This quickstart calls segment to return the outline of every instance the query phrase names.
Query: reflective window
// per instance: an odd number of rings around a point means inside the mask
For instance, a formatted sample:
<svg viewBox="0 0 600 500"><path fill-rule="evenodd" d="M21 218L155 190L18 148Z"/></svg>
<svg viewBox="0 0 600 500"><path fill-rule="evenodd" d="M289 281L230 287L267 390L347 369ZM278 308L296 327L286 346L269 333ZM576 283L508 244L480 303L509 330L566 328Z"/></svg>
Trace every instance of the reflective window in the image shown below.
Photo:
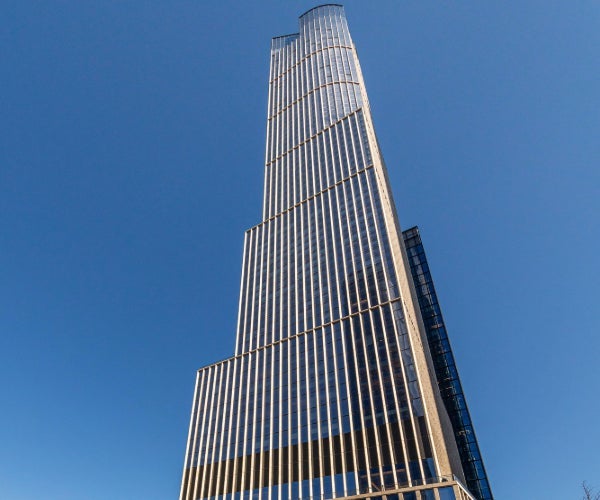
<svg viewBox="0 0 600 500"><path fill-rule="evenodd" d="M456 500L456 497L452 487L446 487L438 489L438 492L440 500Z"/></svg>

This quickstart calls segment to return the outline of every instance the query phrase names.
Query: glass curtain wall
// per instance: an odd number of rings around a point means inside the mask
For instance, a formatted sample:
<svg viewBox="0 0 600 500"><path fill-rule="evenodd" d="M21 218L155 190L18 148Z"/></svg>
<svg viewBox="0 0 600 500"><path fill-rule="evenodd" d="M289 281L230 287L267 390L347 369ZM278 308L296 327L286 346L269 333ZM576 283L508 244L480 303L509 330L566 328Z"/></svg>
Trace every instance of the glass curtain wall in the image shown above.
<svg viewBox="0 0 600 500"><path fill-rule="evenodd" d="M427 498L427 485L456 479L441 477L440 458L446 451L435 447L431 419L432 397L424 397L423 386L430 375L417 366L424 350L411 332L415 321L406 314L411 301L402 290L402 280L409 280L394 247L403 243L386 210L390 196L372 125L359 65L342 6L324 5L301 15L299 33L272 39L263 208L263 220L245 233L235 357L199 370L197 380L180 499L325 499L413 488L388 499Z"/></svg>

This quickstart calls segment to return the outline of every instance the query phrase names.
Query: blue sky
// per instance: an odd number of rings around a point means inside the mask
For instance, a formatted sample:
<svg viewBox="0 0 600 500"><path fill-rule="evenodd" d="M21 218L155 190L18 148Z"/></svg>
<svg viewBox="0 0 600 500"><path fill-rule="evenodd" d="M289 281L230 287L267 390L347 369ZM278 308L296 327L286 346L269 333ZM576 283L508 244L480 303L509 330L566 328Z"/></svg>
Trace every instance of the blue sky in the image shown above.
<svg viewBox="0 0 600 500"><path fill-rule="evenodd" d="M243 231L260 221L270 37L296 31L298 15L317 4L305 1L217 2L181 1L4 1L0 7L0 111L0 499L165 500L178 494L196 368L233 354ZM498 499L579 499L583 479L600 488L600 340L598 320L600 177L600 6L597 2L519 1L494 2L348 1L344 3L367 85L377 132L388 167L402 227L420 226L492 486Z"/></svg>

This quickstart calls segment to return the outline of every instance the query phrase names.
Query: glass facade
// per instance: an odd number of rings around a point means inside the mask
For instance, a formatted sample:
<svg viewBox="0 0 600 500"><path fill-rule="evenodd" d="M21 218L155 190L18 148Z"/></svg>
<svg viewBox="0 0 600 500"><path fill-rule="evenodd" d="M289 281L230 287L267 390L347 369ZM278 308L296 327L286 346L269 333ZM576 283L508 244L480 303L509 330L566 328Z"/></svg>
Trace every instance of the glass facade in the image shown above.
<svg viewBox="0 0 600 500"><path fill-rule="evenodd" d="M272 40L263 211L263 220L245 234L235 356L198 371L180 499L323 499L356 496L360 498L417 499L473 498L461 484L461 462L453 463L440 423L440 411L445 413L431 369L429 351L383 161L378 148L360 68L342 6L325 4L300 16L300 33L276 38Z"/></svg>
<svg viewBox="0 0 600 500"><path fill-rule="evenodd" d="M403 232L403 235L424 324L432 357L439 389L452 425L459 452L467 486L478 500L489 500L493 499L473 426L464 395L444 322L418 228L414 227Z"/></svg>

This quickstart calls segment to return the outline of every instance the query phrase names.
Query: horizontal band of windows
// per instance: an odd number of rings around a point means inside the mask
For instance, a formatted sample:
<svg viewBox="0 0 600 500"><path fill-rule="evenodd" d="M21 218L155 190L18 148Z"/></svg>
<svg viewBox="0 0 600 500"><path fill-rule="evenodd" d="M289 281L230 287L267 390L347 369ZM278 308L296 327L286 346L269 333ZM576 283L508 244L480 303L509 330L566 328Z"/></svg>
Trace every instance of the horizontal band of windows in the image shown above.
<svg viewBox="0 0 600 500"><path fill-rule="evenodd" d="M284 157L288 155L296 149L299 149L306 144L315 139L329 130L335 127L352 116L357 115L363 111L362 107L360 107L351 112L323 128L309 137L300 142L293 147L284 152L269 160L265 163L265 167L269 167L276 163Z"/></svg>
<svg viewBox="0 0 600 500"><path fill-rule="evenodd" d="M278 109L276 113L274 113L268 117L268 121L271 121L281 115L292 107L313 94L317 91L330 86L343 84L347 84L351 85L360 86L360 83L352 80L334 80L317 86L313 88L284 107Z"/></svg>
<svg viewBox="0 0 600 500"><path fill-rule="evenodd" d="M298 208L302 205L332 190L362 174L367 172L375 166L372 164L365 168L357 171L349 176L336 182L336 183L316 193L286 209L264 220L246 231L248 233L253 231L269 222Z"/></svg>
<svg viewBox="0 0 600 500"><path fill-rule="evenodd" d="M270 80L270 84L271 84L285 75L301 64L308 59L318 54L327 50L337 49L335 48L353 50L354 47L350 45L331 45L316 50L304 56L283 72L278 74L277 76Z"/></svg>
<svg viewBox="0 0 600 500"><path fill-rule="evenodd" d="M267 161L265 165L267 167L271 166L279 160L287 155L296 149L300 149L299 148L313 140L327 131L335 127L339 124L353 116L358 114L362 111L362 107L360 107L325 127L296 145L273 158Z"/></svg>

